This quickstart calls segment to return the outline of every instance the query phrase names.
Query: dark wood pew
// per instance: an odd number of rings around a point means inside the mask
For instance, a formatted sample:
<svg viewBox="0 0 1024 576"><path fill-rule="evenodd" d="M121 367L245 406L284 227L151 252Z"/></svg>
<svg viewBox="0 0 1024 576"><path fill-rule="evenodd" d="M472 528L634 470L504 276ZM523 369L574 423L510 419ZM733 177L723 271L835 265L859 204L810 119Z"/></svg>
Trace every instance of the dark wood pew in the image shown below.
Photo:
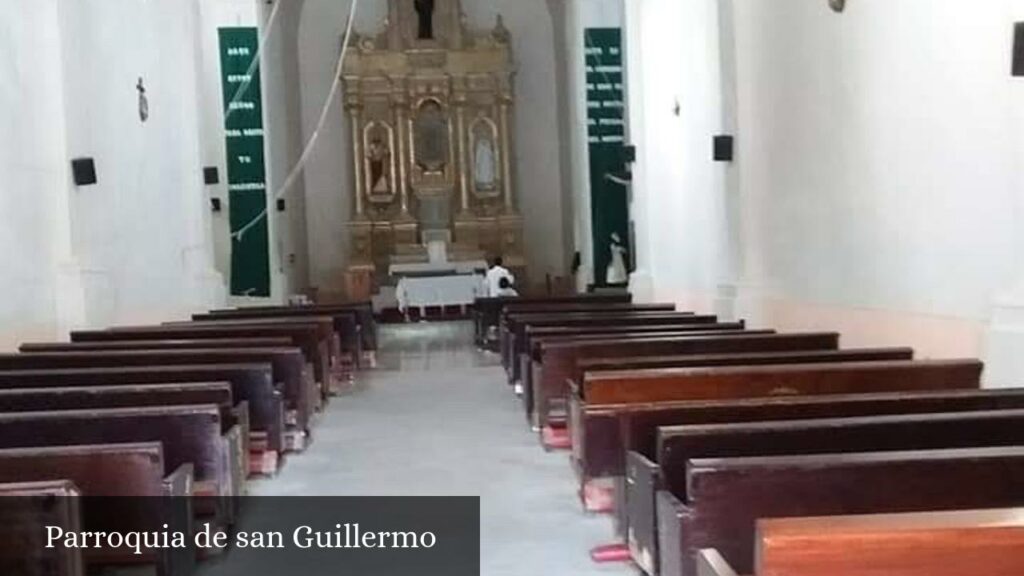
<svg viewBox="0 0 1024 576"><path fill-rule="evenodd" d="M676 313L676 305L671 303L641 304L624 303L624 304L536 306L518 306L509 305L502 313L498 327L498 342L503 361L508 361L513 358L516 341L522 329L521 323L525 319L564 317L586 317L594 315L613 316L632 314L655 314ZM693 315L693 312L680 312L684 314Z"/></svg>
<svg viewBox="0 0 1024 576"><path fill-rule="evenodd" d="M841 362L826 364L680 368L587 373L578 392L587 405L640 403L679 400L701 400L810 394L864 393L894 391L975 389L979 387L983 364L975 359L951 360L928 360L861 362Z"/></svg>
<svg viewBox="0 0 1024 576"><path fill-rule="evenodd" d="M230 320L269 320L285 318L309 318L330 317L333 322L334 334L331 341L332 368L337 372L347 377L353 367L358 367L363 361L363 346L358 312L351 310L342 310L327 312L316 309L301 307L284 307L268 309L239 309L223 310L202 314L193 314L192 319L199 322Z"/></svg>
<svg viewBox="0 0 1024 576"><path fill-rule="evenodd" d="M274 381L279 384L285 402L286 448L299 451L305 448L315 407L315 386L311 373L301 351L296 348L237 348L229 349L173 350L144 350L11 354L0 354L0 370L36 370L52 368L95 368L108 367L197 365L268 362L272 365Z"/></svg>
<svg viewBox="0 0 1024 576"><path fill-rule="evenodd" d="M725 337L641 337L616 340L587 339L545 343L538 350L538 364L540 371L532 376L535 420L538 426L545 426L550 420L551 399L564 399L567 395L568 381L575 378L578 373L577 363L580 359L594 357L627 357L639 355L726 354L733 353L809 350L837 350L840 336L836 333L748 334L739 333Z"/></svg>
<svg viewBox="0 0 1024 576"><path fill-rule="evenodd" d="M682 499L686 496L686 467L689 460L699 458L924 450L1024 445L1024 410L998 410L927 414L910 414L769 422L677 426L660 428L655 462L635 452L628 453L626 492L629 546L635 558L651 563L647 568L657 566L655 496L658 490L666 489ZM746 565L738 565L739 570L747 570Z"/></svg>
<svg viewBox="0 0 1024 576"><path fill-rule="evenodd" d="M316 329L317 353L311 356L304 348L303 352L312 367L314 379L319 392L315 398L319 400L318 404L327 401L333 390L341 389L341 383L336 381L335 374L331 367L335 365L334 353L337 349L333 323L329 315L305 318L239 319L226 319L222 320L166 322L163 326L194 328L228 326L246 328L250 335L262 335L262 329L284 326L311 328ZM121 328L112 328L111 331L119 331ZM342 362L339 356L336 362Z"/></svg>
<svg viewBox="0 0 1024 576"><path fill-rule="evenodd" d="M216 405L119 408L38 412L0 413L0 449L85 445L116 443L161 442L167 473L187 464L192 465L194 476L193 495L209 499L220 519L227 523L232 521L233 498L244 495L245 473L241 459L241 431L236 427L224 434L219 409Z"/></svg>
<svg viewBox="0 0 1024 576"><path fill-rule="evenodd" d="M487 339L487 334L492 327L497 328L503 309L509 305L555 304L590 303L597 304L630 303L633 297L628 293L620 294L583 294L563 296L531 297L501 297L493 298L489 297L477 298L474 303L473 310L476 344L490 347L490 343Z"/></svg>
<svg viewBox="0 0 1024 576"><path fill-rule="evenodd" d="M576 312L566 311L506 313L500 339L503 361L507 369L515 370L515 360L526 351L524 340L527 327L561 326L565 327L582 326L598 326L609 327L616 326L655 325L666 326L701 323L713 324L718 322L717 317L712 315L697 315L691 312L676 312L674 304L649 304L645 305L620 305L620 308L606 307L596 310Z"/></svg>
<svg viewBox="0 0 1024 576"><path fill-rule="evenodd" d="M635 459L642 462L641 457L652 462L657 460L656 449L658 427L687 424L702 424L849 417L875 415L908 414L1024 409L1024 389L1008 389L1004 390L960 390L765 398L702 402L677 402L597 407L593 411L594 418L582 434L574 439L574 460L584 486L583 493L604 497L598 490L606 490L609 481L613 482L619 534L624 537L628 526L624 516L626 498L625 459L627 451L636 452ZM637 466L636 473L642 473L646 468ZM577 452L577 438L581 445Z"/></svg>
<svg viewBox="0 0 1024 576"><path fill-rule="evenodd" d="M780 576L859 576L867 574L883 574L887 576L960 576L982 572L987 576L1018 576L1024 573L1024 508L984 510L761 520L757 526L757 574Z"/></svg>
<svg viewBox="0 0 1024 576"><path fill-rule="evenodd" d="M66 532L81 532L80 491L71 481L52 481L0 484L0 543L0 574L35 576L84 576L84 563L81 550L61 547L47 549L45 536L47 526L55 526Z"/></svg>
<svg viewBox="0 0 1024 576"><path fill-rule="evenodd" d="M360 332L360 347L365 351L372 354L378 350L378 343L376 322L371 302L365 302L354 302L339 304L320 304L285 306L248 306L240 308L232 308L212 310L209 314L238 314L282 311L295 312L302 312L312 315L319 315L351 312L355 314Z"/></svg>
<svg viewBox="0 0 1024 576"><path fill-rule="evenodd" d="M161 443L136 443L87 446L65 446L50 448L0 449L0 482L72 481L86 497L82 503L82 530L97 532L162 532L166 523L170 532L178 531L191 535L193 531L191 503L192 467L186 464L167 474ZM189 536L187 548L168 550L145 550L141 558L124 549L92 549L83 551L86 565L98 567L113 564L137 564L141 561L156 565L158 576L188 576L195 571L196 551Z"/></svg>
<svg viewBox="0 0 1024 576"><path fill-rule="evenodd" d="M242 462L241 470L247 475L250 469L249 455L251 449L250 440L251 428L248 405L245 401L235 404L230 382L200 383L44 388L0 389L0 412L38 412L72 410L168 406L215 405L219 408L223 434L232 434L231 429L237 427L242 440L240 453L232 455L232 459ZM244 482L236 482L240 486L244 486ZM239 448L232 443L232 449Z"/></svg>
<svg viewBox="0 0 1024 576"><path fill-rule="evenodd" d="M109 342L212 339L221 340L236 338L248 339L253 337L290 338L293 346L300 347L308 360L313 363L317 382L324 383L323 378L328 378L333 360L330 355L330 339L321 339L321 327L290 324L260 326L256 328L246 325L240 326L224 324L202 325L186 325L184 326L146 326L118 327L105 330L84 330L71 332L71 342L76 343L94 343Z"/></svg>
<svg viewBox="0 0 1024 576"><path fill-rule="evenodd" d="M232 339L213 338L209 339L175 339L144 341L138 340L120 340L92 342L54 342L24 343L19 348L19 352L28 353L64 352L85 351L117 351L150 349L155 350L190 350L205 349L287 347L294 346L294 342L288 338L244 338Z"/></svg>
<svg viewBox="0 0 1024 576"><path fill-rule="evenodd" d="M567 375L545 370L543 349L545 345L557 343L566 344L577 342L628 342L636 340L647 340L682 337L689 338L724 338L765 336L777 334L774 330L746 330L733 322L723 324L700 324L666 327L661 331L619 331L607 333L592 333L575 336L549 336L534 338L531 343L533 350L521 355L520 360L521 381L524 389L523 404L528 418L532 421L537 404L536 395L543 387L541 380L549 378L546 399L548 404L547 415L547 422L564 422L565 402L568 395L569 383L580 378L583 374L577 370ZM557 417L552 415L558 411Z"/></svg>
<svg viewBox="0 0 1024 576"><path fill-rule="evenodd" d="M94 368L0 371L0 390L50 389L108 387L133 389L140 385L165 385L169 383L203 383L219 381L230 382L233 400L247 408L250 429L249 442L250 473L268 475L277 472L281 454L286 448L283 397L274 384L271 365L267 363L245 364ZM234 410L236 418L240 418L247 410ZM238 420L239 426L245 423Z"/></svg>
<svg viewBox="0 0 1024 576"><path fill-rule="evenodd" d="M667 336L682 332L742 331L746 329L745 322L721 322L710 324L696 324L688 323L667 326L659 325L606 326L544 327L526 326L521 354L514 361L519 365L510 376L510 382L520 381L525 391L530 389L534 362L540 362L540 342L592 339L630 338L639 336L652 337ZM774 333L774 330L760 330L753 333Z"/></svg>
<svg viewBox="0 0 1024 576"><path fill-rule="evenodd" d="M962 510L1021 506L1024 499L1019 480L1024 476L1024 446L923 451L698 459L688 461L688 492L682 499L668 491L658 492L659 543L662 575L695 575L697 550L716 548L737 572L748 575L752 569L756 520L787 517Z"/></svg>

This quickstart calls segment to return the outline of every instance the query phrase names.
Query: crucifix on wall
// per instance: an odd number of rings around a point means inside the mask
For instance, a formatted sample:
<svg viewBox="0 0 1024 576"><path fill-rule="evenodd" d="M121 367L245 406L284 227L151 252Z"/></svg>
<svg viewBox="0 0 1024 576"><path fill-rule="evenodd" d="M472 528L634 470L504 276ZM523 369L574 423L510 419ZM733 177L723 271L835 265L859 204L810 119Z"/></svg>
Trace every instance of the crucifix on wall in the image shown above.
<svg viewBox="0 0 1024 576"><path fill-rule="evenodd" d="M418 35L418 39L434 39L433 28L433 17L435 5L435 0L414 0L419 22Z"/></svg>

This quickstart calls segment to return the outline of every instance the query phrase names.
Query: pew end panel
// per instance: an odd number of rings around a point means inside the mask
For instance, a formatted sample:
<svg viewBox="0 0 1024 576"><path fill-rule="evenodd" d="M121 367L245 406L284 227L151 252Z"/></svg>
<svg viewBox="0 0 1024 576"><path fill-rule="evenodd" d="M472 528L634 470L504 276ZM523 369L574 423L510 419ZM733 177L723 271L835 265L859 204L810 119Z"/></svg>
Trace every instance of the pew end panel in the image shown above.
<svg viewBox="0 0 1024 576"><path fill-rule="evenodd" d="M60 547L47 549L40 537L48 526L57 526L65 532L80 532L82 524L80 500L81 492L73 482L64 480L0 484L0 518L4 519L0 526L0 574L31 574L37 576L85 576L84 560L80 549Z"/></svg>
<svg viewBox="0 0 1024 576"><path fill-rule="evenodd" d="M650 494L656 494L663 489L664 485L660 466L648 457L634 451L630 451L626 453L625 501L615 504L626 510L627 523L626 528L626 536L631 555L635 563L648 574L655 574L659 565L656 538L658 527L656 503Z"/></svg>

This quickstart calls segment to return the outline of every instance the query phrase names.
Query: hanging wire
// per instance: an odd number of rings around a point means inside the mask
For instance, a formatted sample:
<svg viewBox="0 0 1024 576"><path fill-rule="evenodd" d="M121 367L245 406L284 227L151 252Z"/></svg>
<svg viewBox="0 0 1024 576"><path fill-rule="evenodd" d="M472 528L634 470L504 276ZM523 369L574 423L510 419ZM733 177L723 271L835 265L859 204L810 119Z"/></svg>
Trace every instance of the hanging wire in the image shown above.
<svg viewBox="0 0 1024 576"><path fill-rule="evenodd" d="M302 172L325 124L341 83L341 77L346 56L350 42L358 4L358 0L352 0L341 52L336 67L332 84L326 100L322 108L318 122L295 166L282 184L270 198L275 201L285 195L298 179ZM230 234L234 240L241 241L246 233L268 216L268 207L264 206L263 210L249 222Z"/></svg>

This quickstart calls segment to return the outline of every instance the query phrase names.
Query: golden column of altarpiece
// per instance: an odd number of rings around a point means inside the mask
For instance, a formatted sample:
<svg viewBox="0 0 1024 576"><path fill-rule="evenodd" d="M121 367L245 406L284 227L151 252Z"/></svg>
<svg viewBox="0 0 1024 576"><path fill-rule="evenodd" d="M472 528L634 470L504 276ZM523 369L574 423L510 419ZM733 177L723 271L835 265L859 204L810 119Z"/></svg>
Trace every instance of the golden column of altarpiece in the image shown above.
<svg viewBox="0 0 1024 576"><path fill-rule="evenodd" d="M390 0L384 31L377 36L354 36L343 70L344 104L350 120L353 157L353 218L348 224L351 252L348 279L349 297L366 297L385 276L390 264L427 262L426 240L447 240L449 261L472 260L502 255L510 267L525 273L522 236L523 222L517 210L513 169L515 140L512 131L514 69L509 33L499 18L493 31L469 31L458 0Z"/></svg>

